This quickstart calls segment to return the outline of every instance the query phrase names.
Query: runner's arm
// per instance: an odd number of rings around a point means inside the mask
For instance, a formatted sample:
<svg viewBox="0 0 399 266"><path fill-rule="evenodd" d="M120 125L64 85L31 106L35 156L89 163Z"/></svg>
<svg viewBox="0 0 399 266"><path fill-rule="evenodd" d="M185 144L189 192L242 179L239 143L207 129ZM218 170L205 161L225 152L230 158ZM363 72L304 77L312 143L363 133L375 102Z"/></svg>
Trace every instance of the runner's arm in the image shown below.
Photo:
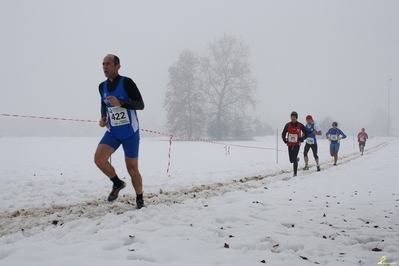
<svg viewBox="0 0 399 266"><path fill-rule="evenodd" d="M315 135L317 135L321 136L322 134L321 128L320 128L316 123L314 129L316 130L313 132L311 132Z"/></svg>
<svg viewBox="0 0 399 266"><path fill-rule="evenodd" d="M102 99L103 85L103 83L100 83L99 86L99 91L101 99L101 118L103 118L107 116L106 113L106 105Z"/></svg>
<svg viewBox="0 0 399 266"><path fill-rule="evenodd" d="M302 123L300 124L301 126L301 130L303 133L303 135L300 139L302 143L307 137L308 137L310 133Z"/></svg>
<svg viewBox="0 0 399 266"><path fill-rule="evenodd" d="M128 109L139 110L143 110L145 106L140 92L133 80L129 78L125 78L124 82L124 86L127 94L129 95L130 101L121 101L121 106Z"/></svg>
<svg viewBox="0 0 399 266"><path fill-rule="evenodd" d="M340 131L340 135L341 134L343 139L345 139L347 137L344 133L344 131L343 133L341 129Z"/></svg>
<svg viewBox="0 0 399 266"><path fill-rule="evenodd" d="M282 137L283 142L286 143L287 143L287 137L286 135L288 131L288 124L286 124L283 130L281 135Z"/></svg>
<svg viewBox="0 0 399 266"><path fill-rule="evenodd" d="M331 133L331 129L329 129L326 133L326 138L328 138Z"/></svg>

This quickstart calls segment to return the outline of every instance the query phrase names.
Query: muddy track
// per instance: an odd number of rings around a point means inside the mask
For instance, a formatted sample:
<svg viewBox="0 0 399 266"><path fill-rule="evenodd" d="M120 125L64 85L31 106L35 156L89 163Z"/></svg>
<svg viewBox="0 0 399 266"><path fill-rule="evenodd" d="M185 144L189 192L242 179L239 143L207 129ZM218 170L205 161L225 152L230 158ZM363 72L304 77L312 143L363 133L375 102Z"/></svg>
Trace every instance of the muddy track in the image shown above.
<svg viewBox="0 0 399 266"><path fill-rule="evenodd" d="M30 235L41 231L50 226L59 226L77 219L99 219L108 213L112 213L118 215L134 210L135 198L130 196L122 196L115 203L110 203L103 199L87 201L66 205L53 205L49 207L22 209L12 212L6 211L0 214L0 237L6 235L22 232L26 235ZM193 198L205 198L222 195L229 192L261 187L280 180L287 180L291 179L292 168L281 170L265 175L245 177L224 182L219 182L184 188L183 189L166 191L161 190L157 193L146 193L146 203L150 205L164 204L168 205L173 204L182 204L186 199ZM360 153L356 152L345 156L340 156L339 161L341 165L347 163L360 157ZM388 142L384 142L368 149L366 156L388 145ZM325 162L320 164L323 170L333 167L331 162ZM310 170L306 173L314 172L314 170Z"/></svg>

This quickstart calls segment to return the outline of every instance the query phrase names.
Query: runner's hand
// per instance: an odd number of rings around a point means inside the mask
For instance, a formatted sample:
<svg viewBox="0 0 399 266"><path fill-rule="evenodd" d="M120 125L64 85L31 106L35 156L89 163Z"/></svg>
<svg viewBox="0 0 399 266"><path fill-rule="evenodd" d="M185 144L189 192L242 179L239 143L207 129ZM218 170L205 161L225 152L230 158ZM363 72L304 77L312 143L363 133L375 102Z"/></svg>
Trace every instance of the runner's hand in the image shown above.
<svg viewBox="0 0 399 266"><path fill-rule="evenodd" d="M113 106L117 106L117 107L121 106L121 102L114 96L109 96L105 98L107 99L106 100Z"/></svg>
<svg viewBox="0 0 399 266"><path fill-rule="evenodd" d="M99 122L99 126L101 127L105 127L107 124L107 118L106 117L102 117L100 121Z"/></svg>

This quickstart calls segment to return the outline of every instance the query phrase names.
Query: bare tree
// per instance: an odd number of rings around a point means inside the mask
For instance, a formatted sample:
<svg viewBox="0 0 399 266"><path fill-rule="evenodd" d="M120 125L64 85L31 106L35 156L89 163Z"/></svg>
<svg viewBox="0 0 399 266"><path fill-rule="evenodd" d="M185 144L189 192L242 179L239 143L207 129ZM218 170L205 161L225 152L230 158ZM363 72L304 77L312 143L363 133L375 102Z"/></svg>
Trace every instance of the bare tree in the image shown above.
<svg viewBox="0 0 399 266"><path fill-rule="evenodd" d="M321 129L322 133L321 138L325 138L325 135L328 130L332 127L332 122L334 121L329 115L318 122L317 123Z"/></svg>
<svg viewBox="0 0 399 266"><path fill-rule="evenodd" d="M167 113L167 127L171 130L172 134L177 134L189 138L201 136L204 126L204 121L205 117L204 113L203 94L198 85L199 81L198 77L199 67L199 60L197 56L194 52L185 49L180 55L177 62L169 68L169 81L167 85L167 90L164 102L164 107Z"/></svg>
<svg viewBox="0 0 399 266"><path fill-rule="evenodd" d="M208 129L211 137L218 140L240 135L240 130L244 132L250 123L246 113L249 105L255 108L255 102L254 93L258 84L251 76L249 60L249 47L245 45L242 39L238 39L232 36L224 35L221 39L217 40L210 44L207 55L202 58L201 63L201 86L205 96L205 100L207 104Z"/></svg>
<svg viewBox="0 0 399 266"><path fill-rule="evenodd" d="M273 135L277 132L271 126L266 123L262 122L261 121L258 117L254 120L253 127L254 135L257 136L262 136Z"/></svg>

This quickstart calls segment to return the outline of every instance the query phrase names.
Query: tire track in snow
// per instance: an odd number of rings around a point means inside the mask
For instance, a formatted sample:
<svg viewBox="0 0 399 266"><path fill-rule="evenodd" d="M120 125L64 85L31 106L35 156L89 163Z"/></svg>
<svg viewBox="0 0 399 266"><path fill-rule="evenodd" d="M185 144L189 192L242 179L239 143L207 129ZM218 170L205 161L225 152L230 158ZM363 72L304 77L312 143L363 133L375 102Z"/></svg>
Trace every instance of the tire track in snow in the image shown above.
<svg viewBox="0 0 399 266"><path fill-rule="evenodd" d="M109 213L119 215L130 211L135 210L135 197L125 195L120 197L117 202L110 203L103 199L94 200L65 205L57 204L47 207L39 207L19 210L11 212L6 211L0 214L0 237L6 235L12 234L20 232L27 236L34 234L41 231L50 226L60 226L71 221L84 218L91 219L98 219ZM173 204L184 204L184 200L195 198L205 198L222 195L226 193L235 191L261 187L280 180L288 181L292 178L286 175L292 173L292 167L268 174L241 178L223 182L218 182L169 191L159 190L159 193L146 193L145 199L147 204L151 205L164 204L168 205ZM347 155L338 157L340 165L350 162L362 156L358 152ZM387 146L389 142L384 142L372 147L371 146L363 156L367 156ZM322 170L324 170L334 167L331 161L320 163ZM308 171L308 174L314 172L314 170Z"/></svg>

